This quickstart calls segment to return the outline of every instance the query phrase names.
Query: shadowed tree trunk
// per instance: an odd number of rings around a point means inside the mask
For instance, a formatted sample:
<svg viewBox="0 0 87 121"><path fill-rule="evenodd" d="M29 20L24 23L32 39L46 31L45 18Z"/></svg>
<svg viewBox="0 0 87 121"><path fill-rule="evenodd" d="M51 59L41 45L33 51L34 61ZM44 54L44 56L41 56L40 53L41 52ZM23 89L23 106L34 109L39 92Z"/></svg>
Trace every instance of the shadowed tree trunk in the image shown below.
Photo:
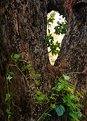
<svg viewBox="0 0 87 121"><path fill-rule="evenodd" d="M44 77L44 76L47 72L47 65L49 61L48 55L46 41L45 43L46 33L46 27L47 27L46 23L47 19L46 8L47 4L46 0L42 1L38 0L37 1L33 0L21 0L23 1L17 0L3 0L1 1L0 12L0 58L0 80L3 80L1 81L0 82L0 100L1 98L0 105L0 109L1 111L0 116L1 120L7 121L7 117L5 115L6 109L5 100L5 96L7 89L6 79L6 75L7 67L10 62L10 57L12 53L17 53L21 55L25 61L26 61L32 64L35 70L41 74L42 78L41 81ZM32 89L29 90L29 85L30 87L32 82L26 82L24 78L22 77L21 76L19 72L15 69L15 75L14 80L11 86L11 89L13 92L15 100L17 106L13 109L15 111L13 117L13 121L31 121L34 116L35 112L36 114L38 113L32 110L34 110L32 106L33 101L31 101L31 96L29 96L33 94L28 95L29 91L32 92ZM28 102L30 103L28 106Z"/></svg>
<svg viewBox="0 0 87 121"><path fill-rule="evenodd" d="M51 84L52 84L49 80L53 80L57 76L61 75L65 73L72 73L72 80L75 84L77 88L81 90L87 95L87 4L86 0L80 1L81 0L76 0L76 2L73 0L65 0L65 8L67 13L68 27L67 32L64 39L62 43L62 46L58 57L55 63L55 66L52 67L49 62L47 47L45 40L46 36L47 12L47 0L42 1L40 0L1 0L0 3L0 120L3 121L8 121L6 114L6 109L7 105L5 101L5 95L8 89L8 87L6 81L6 75L8 66L11 62L10 57L12 53L16 53L20 54L25 61L32 64L34 70L40 74L41 74L40 80L42 84L41 88L43 92L47 92L49 89ZM21 75L19 71L14 68L12 68L15 74L13 81L10 87L11 92L12 91L16 106L12 107L13 115L12 121L37 121L38 117L40 116L42 112L47 107L43 106L39 106L34 103L34 93L35 87L32 80L31 79L27 80ZM59 121L65 121L65 119L63 118L59 118ZM52 121L58 121L58 117L57 119L55 118L56 119L52 119ZM84 112L86 115L86 111L87 109L85 105L86 110L85 108ZM87 99L85 95L83 102Z"/></svg>
<svg viewBox="0 0 87 121"><path fill-rule="evenodd" d="M62 72L63 73L70 73L72 76L72 80L76 86L77 89L82 91L84 94L85 95L83 101L82 100L84 107L84 111L85 117L87 114L87 82L87 1L85 0L76 0L76 3L74 0L70 1L67 0L65 4L65 8L68 14L68 27L67 32L63 40L61 49L58 57L55 63L55 66L58 66ZM87 116L85 120L85 121L87 120Z"/></svg>

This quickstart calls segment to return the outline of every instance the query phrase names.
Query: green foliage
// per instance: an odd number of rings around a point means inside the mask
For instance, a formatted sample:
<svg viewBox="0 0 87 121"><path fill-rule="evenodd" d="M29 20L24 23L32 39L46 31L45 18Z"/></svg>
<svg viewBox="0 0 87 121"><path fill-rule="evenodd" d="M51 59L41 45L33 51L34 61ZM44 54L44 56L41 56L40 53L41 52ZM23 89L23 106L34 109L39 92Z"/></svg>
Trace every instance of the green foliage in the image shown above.
<svg viewBox="0 0 87 121"><path fill-rule="evenodd" d="M65 34L66 33L67 23L65 22L60 23L58 20L57 24L59 25L55 26L54 30L55 28L55 33L58 34Z"/></svg>
<svg viewBox="0 0 87 121"><path fill-rule="evenodd" d="M58 52L60 48L61 44L58 42L54 43L54 39L52 35L53 34L49 34L48 36L47 34L46 43L47 41L47 46L50 47L50 51L52 54L52 55L56 54L54 55L58 54Z"/></svg>
<svg viewBox="0 0 87 121"><path fill-rule="evenodd" d="M12 93L9 88L10 84L11 85L14 74L13 72L8 69L7 76L6 75L7 88L8 86L7 91L5 97L5 101L7 105L6 112L8 119L8 121L11 121L12 115L11 109L12 99Z"/></svg>
<svg viewBox="0 0 87 121"><path fill-rule="evenodd" d="M12 113L10 107L6 109L6 112L8 116L8 121L11 121Z"/></svg>
<svg viewBox="0 0 87 121"><path fill-rule="evenodd" d="M37 73L31 72L30 75L31 78L35 80L40 78L41 75Z"/></svg>
<svg viewBox="0 0 87 121"><path fill-rule="evenodd" d="M11 121L12 119L13 114L11 110L12 110L11 108L15 106L16 106L14 101L13 98L13 94L11 90L10 89L11 84L12 84L15 73L14 71L13 73L13 68L14 68L18 71L19 71L21 75L25 78L25 81L28 81L28 79L31 79L34 83L36 87L39 87L41 83L40 83L39 79L40 81L40 74L36 73L33 69L31 64L26 62L26 61L23 60L19 54L12 54L11 57L10 63L11 62L8 66L6 77L7 87L7 91L5 97L5 101L7 106L6 108L6 112L8 120L6 121ZM42 101L43 102L46 97L45 96L45 95L38 90L36 90L37 97L36 98L38 101ZM27 71L29 75L28 76L30 77L27 77L26 73Z"/></svg>
<svg viewBox="0 0 87 121"><path fill-rule="evenodd" d="M48 95L43 94L39 89L36 93L38 96L38 98L36 98L37 102L40 103L46 102L47 104L48 106L49 104L49 109L46 113L50 114L50 111L55 111L56 113L56 115L61 116L66 115L68 116L70 121L80 121L80 119L82 116L81 109L82 105L80 103L80 98L82 98L82 96L80 92L77 91L75 94L75 87L74 85L70 83L70 77L66 75L64 75L58 79L57 80L54 87L52 88L51 93L52 94ZM79 93L79 95L77 94ZM42 117L41 120L42 121Z"/></svg>
<svg viewBox="0 0 87 121"><path fill-rule="evenodd" d="M17 63L20 59L20 55L18 54L12 54L11 56L11 60Z"/></svg>
<svg viewBox="0 0 87 121"><path fill-rule="evenodd" d="M50 14L50 18L49 16L47 22L48 28L48 30L46 31L48 31L46 40L48 48L50 48L50 51L48 51L52 53L52 55L54 55L58 54L59 51L61 46L61 43L57 41L57 42L54 43L54 38L51 32L51 30L49 26L54 23L55 17L55 12L54 12ZM61 22L58 20L57 24L54 28L55 32L53 33L58 35L61 34L65 34L66 32L67 26L67 22L65 22L67 21Z"/></svg>
<svg viewBox="0 0 87 121"><path fill-rule="evenodd" d="M35 91L36 95L36 100L39 102L43 102L47 101L47 96L40 91L41 90L37 90Z"/></svg>
<svg viewBox="0 0 87 121"><path fill-rule="evenodd" d="M39 87L41 84L41 82L37 80L34 81L35 86Z"/></svg>
<svg viewBox="0 0 87 121"><path fill-rule="evenodd" d="M11 94L10 93L6 93L5 101L7 102L8 100L8 103L11 99Z"/></svg>
<svg viewBox="0 0 87 121"><path fill-rule="evenodd" d="M80 108L81 108L80 99L78 95L77 94L76 92L75 94L75 86L69 82L69 78L70 79L68 76L64 75L63 75L56 84L55 87L52 88L53 92L54 95L51 95L55 98L56 98L56 103L61 104L65 107L67 108L65 108L66 110L66 114L68 109L68 113L70 117L70 119L72 119L74 121L78 121L76 120L80 121L79 120L82 115ZM57 101L58 98L58 103ZM56 93L56 97L55 96ZM71 115L72 114L74 115ZM76 115L77 114L79 115Z"/></svg>
<svg viewBox="0 0 87 121"><path fill-rule="evenodd" d="M50 109L52 110L56 108L56 104L55 103L50 105Z"/></svg>
<svg viewBox="0 0 87 121"><path fill-rule="evenodd" d="M11 83L14 75L14 73L10 71L8 71L7 76L6 78L8 83Z"/></svg>
<svg viewBox="0 0 87 121"><path fill-rule="evenodd" d="M62 75L62 77L56 79L54 87L50 90L50 94L45 94L38 88L41 86L41 82L39 80L41 76L40 74L34 72L32 67L31 64L25 62L20 56L16 54L12 54L12 56L11 56L13 64L9 64L6 78L7 86L8 88L5 97L5 101L7 104L6 112L8 117L8 121L11 121L12 115L13 114L11 110L11 106L13 105L13 95L9 87L13 81L12 81L14 77L14 73L12 72L11 67L15 67L25 79L26 80L31 79L34 83L37 89L35 91L35 95L36 103L47 105L48 109L41 115L37 121L43 121L46 117L48 118L52 117L52 111L56 113L57 116L61 116L66 115L71 119L68 120L73 121L80 121L81 116L82 118L81 107L82 107L80 103L80 98L82 98L82 96L80 92L76 91L76 94L75 91L75 87L74 85L70 83L70 77L66 75ZM29 73L29 77L28 78L25 72L26 71L30 72ZM22 64L22 66L19 65Z"/></svg>
<svg viewBox="0 0 87 121"><path fill-rule="evenodd" d="M23 66L21 68L22 72L23 71L30 70L28 71L32 70L32 68L31 64L25 64L27 63L23 64Z"/></svg>
<svg viewBox="0 0 87 121"><path fill-rule="evenodd" d="M50 23L53 23L55 19L54 20L55 14L55 12L51 13L51 14L47 21L47 24L50 25Z"/></svg>

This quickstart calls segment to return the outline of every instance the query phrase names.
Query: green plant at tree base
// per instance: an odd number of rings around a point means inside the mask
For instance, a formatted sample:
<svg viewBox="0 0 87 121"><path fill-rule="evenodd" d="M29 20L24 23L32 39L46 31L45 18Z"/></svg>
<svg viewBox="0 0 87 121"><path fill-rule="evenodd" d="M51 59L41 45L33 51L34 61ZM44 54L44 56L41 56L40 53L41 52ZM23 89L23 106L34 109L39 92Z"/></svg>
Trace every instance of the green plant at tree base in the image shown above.
<svg viewBox="0 0 87 121"><path fill-rule="evenodd" d="M51 111L55 112L57 116L61 116L66 115L68 118L69 116L69 121L80 121L80 119L83 115L82 116L81 110L82 106L80 102L80 98L82 98L83 97L80 92L76 91L75 92L75 87L74 85L70 83L70 77L66 75L62 75L62 77L57 79L54 87L52 88L50 96L48 95L43 94L40 90L36 91L37 96L36 97L37 102L41 103L43 104L47 102L47 105L49 105L49 107L41 116L37 121L43 121L47 115L47 117L48 117ZM46 40L48 48L50 48L50 50L49 52L51 52L53 56L54 55L58 54L58 52L60 49L61 45L62 44L57 41L58 42L54 43L54 38L51 32L50 25L50 24L54 23L55 17L54 19L55 15L55 12L54 12L50 14L50 17L49 17L47 22L48 26L48 32ZM66 21L62 22L58 21L56 26L54 28L55 32L54 33L59 35L60 34L65 34L66 32L67 27L67 23Z"/></svg>
<svg viewBox="0 0 87 121"><path fill-rule="evenodd" d="M48 106L49 104L49 109L48 107L47 111L45 111L37 121L44 121L42 120L49 116L51 116L53 115L49 113L54 112L55 112L57 116L60 116L58 117L65 115L68 117L69 117L69 121L80 121L81 117L82 119L83 114L81 112L82 104L81 106L80 99L83 97L81 93L77 91L76 92L75 94L75 87L74 85L70 83L70 77L66 75L63 75L61 78L57 79L57 80L54 87L52 88L51 93L50 95L46 95L41 92L40 90L36 91L37 96L36 97L37 102L39 103L46 104L46 101Z"/></svg>
<svg viewBox="0 0 87 121"><path fill-rule="evenodd" d="M25 80L32 79L37 89L35 91L36 97L35 95L36 103L44 105L48 107L39 118L37 121L44 121L46 117L50 119L51 116L52 118L52 112L55 112L58 117L59 115L59 117L64 115L68 116L70 121L80 121L80 118L83 116L81 112L82 105L80 103L80 98L82 98L83 97L81 93L77 91L75 91L75 87L74 85L70 83L70 77L66 75L62 75L62 77L56 79L55 84L55 86L50 90L50 94L45 94L38 88L41 86L41 82L39 80L41 76L41 75L33 71L32 65L26 62L17 54L12 54L11 56L11 60L12 64L9 64L7 72L6 80L7 84L7 90L5 98L5 101L7 105L6 111L8 119L8 121L12 121L13 112L12 111L12 107L10 106L14 106L13 103L13 95L14 95L10 89L11 88L9 88L13 81L14 75L15 75L11 68L12 67L16 68L25 79ZM27 76L25 72L26 71L30 72L29 73L27 78ZM20 66L21 65L23 66Z"/></svg>
<svg viewBox="0 0 87 121"><path fill-rule="evenodd" d="M7 72L6 78L7 90L5 97L5 101L7 105L6 109L7 119L8 121L12 121L11 120L13 114L11 108L12 103L13 105L13 96L11 91L10 90L10 85L12 84L12 80L14 75L14 73L8 69Z"/></svg>
<svg viewBox="0 0 87 121"><path fill-rule="evenodd" d="M19 54L16 54L12 53L10 63L8 65L6 77L7 91L5 95L5 101L7 106L5 111L7 115L7 121L12 121L13 114L12 109L14 106L18 107L17 106L16 104L15 106L15 101L13 99L13 95L15 94L13 94L11 89L10 88L10 87L12 84L15 74L15 72L13 72L13 68L17 69L17 72L18 70L23 77L24 77L26 82L27 82L28 79L34 80L33 81L35 85L36 86L40 86L41 82L40 84L40 81L38 81L40 77L40 74L36 73L33 69L31 64L26 62L26 61L23 60ZM30 74L27 76L25 72L26 72L26 71Z"/></svg>

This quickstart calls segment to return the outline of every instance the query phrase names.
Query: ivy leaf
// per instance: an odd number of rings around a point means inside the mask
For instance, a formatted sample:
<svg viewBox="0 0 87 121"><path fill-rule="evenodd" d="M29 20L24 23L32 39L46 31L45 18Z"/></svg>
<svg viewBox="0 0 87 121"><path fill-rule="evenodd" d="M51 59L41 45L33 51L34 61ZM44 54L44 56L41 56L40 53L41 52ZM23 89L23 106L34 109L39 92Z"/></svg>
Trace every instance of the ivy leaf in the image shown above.
<svg viewBox="0 0 87 121"><path fill-rule="evenodd" d="M14 73L9 71L7 74L7 78L6 76L7 82L11 83L12 79L14 75Z"/></svg>
<svg viewBox="0 0 87 121"><path fill-rule="evenodd" d="M58 116L62 116L64 114L65 110L64 106L62 105L57 105L55 108L55 110Z"/></svg>
<svg viewBox="0 0 87 121"><path fill-rule="evenodd" d="M35 90L35 93L38 95L43 95L43 93L39 90Z"/></svg>
<svg viewBox="0 0 87 121"><path fill-rule="evenodd" d="M59 91L63 90L65 86L64 83L60 83L57 88L57 91Z"/></svg>
<svg viewBox="0 0 87 121"><path fill-rule="evenodd" d="M45 95L39 95L41 96L36 96L36 100L39 102L41 102L45 101L46 98Z"/></svg>
<svg viewBox="0 0 87 121"><path fill-rule="evenodd" d="M7 108L6 111L7 114L11 116L12 114L12 113L10 109L11 108Z"/></svg>
<svg viewBox="0 0 87 121"><path fill-rule="evenodd" d="M33 72L30 74L31 78L35 80L40 78L42 76L40 74Z"/></svg>
<svg viewBox="0 0 87 121"><path fill-rule="evenodd" d="M39 90L37 90L35 91L37 96L36 95L36 99L38 102L42 102L46 100L47 99L46 95L45 95Z"/></svg>
<svg viewBox="0 0 87 121"><path fill-rule="evenodd" d="M50 97L50 101L56 101L56 98L55 97L51 95Z"/></svg>
<svg viewBox="0 0 87 121"><path fill-rule="evenodd" d="M10 81L13 77L10 75L8 75L7 78L8 81L10 82Z"/></svg>
<svg viewBox="0 0 87 121"><path fill-rule="evenodd" d="M11 97L11 94L9 93L7 93L5 99L5 101L10 101Z"/></svg>
<svg viewBox="0 0 87 121"><path fill-rule="evenodd" d="M67 87L66 86L65 91L71 94L74 94L74 89L70 88L71 87Z"/></svg>
<svg viewBox="0 0 87 121"><path fill-rule="evenodd" d="M63 78L68 81L70 78L69 76L65 75L63 75Z"/></svg>
<svg viewBox="0 0 87 121"><path fill-rule="evenodd" d="M29 70L32 70L32 65L30 64L25 64L22 68L23 71L27 70L31 71Z"/></svg>
<svg viewBox="0 0 87 121"><path fill-rule="evenodd" d="M41 82L40 84L40 81L36 80L34 82L35 86L38 86L36 87L40 86Z"/></svg>
<svg viewBox="0 0 87 121"><path fill-rule="evenodd" d="M56 105L55 104L51 104L50 107L52 110L56 108Z"/></svg>
<svg viewBox="0 0 87 121"><path fill-rule="evenodd" d="M83 115L81 113L75 112L70 112L69 114L73 120L77 121L81 121L77 118L80 117Z"/></svg>
<svg viewBox="0 0 87 121"><path fill-rule="evenodd" d="M20 59L20 55L18 54L13 54L12 53L11 58L14 62L18 62Z"/></svg>

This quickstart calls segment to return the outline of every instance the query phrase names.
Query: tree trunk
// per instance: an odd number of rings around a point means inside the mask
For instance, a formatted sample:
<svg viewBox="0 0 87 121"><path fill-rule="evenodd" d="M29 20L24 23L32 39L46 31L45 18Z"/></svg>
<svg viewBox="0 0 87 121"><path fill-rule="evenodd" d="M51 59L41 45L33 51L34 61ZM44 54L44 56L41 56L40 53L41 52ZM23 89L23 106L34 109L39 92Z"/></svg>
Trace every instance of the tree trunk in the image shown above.
<svg viewBox="0 0 87 121"><path fill-rule="evenodd" d="M48 56L47 47L45 40L46 36L47 18L46 5L47 7L47 0L42 1L40 0L1 0L0 3L1 3L0 8L0 63L0 116L0 120L3 121L8 121L6 113L6 110L7 104L5 100L5 96L8 90L8 87L13 94L13 98L16 106L11 107L13 112L12 121L36 121L46 107L45 106L37 105L34 102L34 91L36 88L34 85L33 81L31 79L27 80L22 76L21 75L19 71L13 67L11 69L14 71L15 75L12 83L9 88L6 82L6 77L8 65L11 63L10 57L12 53L16 53L20 54L25 61L32 64L34 70L40 74L42 75L39 79L42 83L40 89L41 87L42 91L47 93L52 84L53 83L48 80L54 80L56 75L57 76L62 75L62 74L67 73L72 74L72 81L76 83L74 84L78 87L76 88L82 90L87 96L87 4L86 0L84 0L80 2L77 0L74 4L74 0L66 0L65 7L67 12L68 28L66 35L62 43L62 46L58 57L55 63L55 66L53 67L50 65ZM58 118L53 117L52 121L58 121ZM59 121L63 121L66 119L62 118L59 118ZM84 110L86 115L86 112L87 109L85 105L86 110ZM87 99L85 96L84 100L86 100Z"/></svg>
<svg viewBox="0 0 87 121"><path fill-rule="evenodd" d="M40 74L41 74L41 82L42 80L44 81L46 79L43 79L44 77L47 72L47 65L49 62L48 54L47 50L47 46L45 40L46 36L46 32L47 24L46 25L47 17L46 10L47 2L46 0L42 1L38 0L37 1L33 0L27 0L29 1L23 0L24 1L16 0L12 0L4 1L2 0L0 10L1 10L0 17L0 58L1 56L0 63L0 80L1 78L0 85L0 95L1 101L0 106L1 112L0 116L1 120L6 121L8 120L5 113L6 111L5 96L7 89L6 79L6 75L7 67L10 62L10 57L12 53L16 53L20 54L25 61L32 64L34 69ZM22 77L21 76L19 72L15 69L15 75L14 80L11 86L11 89L10 89L13 93L15 101L17 106L12 110L14 110L13 121L32 121L34 116L37 118L36 113L32 106L33 104L32 98L31 95L33 94L27 94L32 92L32 88L34 88L33 86L30 90L30 88L33 83L32 81L33 80L25 82L27 81Z"/></svg>
<svg viewBox="0 0 87 121"><path fill-rule="evenodd" d="M55 66L59 66L58 67L62 73L67 73L71 75L72 77L72 81L76 86L77 89L82 91L84 94L85 95L83 100L82 101L82 102L84 106L84 113L86 117L87 115L87 103L86 105L87 99L87 1L85 0L76 0L76 2L73 0L72 1L66 0L65 4L65 8L68 14L68 27L67 32L63 40L61 49L58 57L55 63ZM85 120L85 121L87 120L87 116Z"/></svg>

